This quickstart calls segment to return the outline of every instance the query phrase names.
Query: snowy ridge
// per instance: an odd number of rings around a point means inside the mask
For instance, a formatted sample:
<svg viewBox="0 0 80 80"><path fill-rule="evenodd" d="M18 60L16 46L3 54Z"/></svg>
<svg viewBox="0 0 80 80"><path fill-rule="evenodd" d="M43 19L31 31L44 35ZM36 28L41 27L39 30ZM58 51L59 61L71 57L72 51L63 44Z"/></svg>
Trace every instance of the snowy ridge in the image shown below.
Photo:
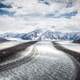
<svg viewBox="0 0 80 80"><path fill-rule="evenodd" d="M80 40L80 32L62 32L47 30L38 29L31 32L27 33L6 33L0 34L0 37L10 40L8 39L12 40L10 39L15 40L70 40L71 41Z"/></svg>

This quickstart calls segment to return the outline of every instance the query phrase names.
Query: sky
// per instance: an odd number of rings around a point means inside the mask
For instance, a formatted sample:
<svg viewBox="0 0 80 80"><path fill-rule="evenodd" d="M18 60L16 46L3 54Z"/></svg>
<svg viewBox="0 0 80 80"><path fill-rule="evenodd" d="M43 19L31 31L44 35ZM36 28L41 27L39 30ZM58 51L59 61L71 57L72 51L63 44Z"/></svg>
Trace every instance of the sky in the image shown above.
<svg viewBox="0 0 80 80"><path fill-rule="evenodd" d="M19 33L26 32L30 32L38 28L49 29L53 30L54 31L80 31L80 0L0 0L0 32L21 32Z"/></svg>

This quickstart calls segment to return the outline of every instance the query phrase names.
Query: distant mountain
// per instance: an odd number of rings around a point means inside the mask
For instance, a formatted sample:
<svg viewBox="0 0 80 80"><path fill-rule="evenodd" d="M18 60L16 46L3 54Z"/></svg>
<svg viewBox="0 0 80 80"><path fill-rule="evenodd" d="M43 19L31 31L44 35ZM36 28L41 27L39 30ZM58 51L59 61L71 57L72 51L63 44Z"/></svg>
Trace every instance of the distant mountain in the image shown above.
<svg viewBox="0 0 80 80"><path fill-rule="evenodd" d="M54 31L48 30L44 29L46 30L41 29L37 29L33 31L28 33L6 33L0 34L0 37L4 38L10 40L8 39L12 39L15 40L13 39L18 40L18 39L21 40L72 40L70 41L80 40L80 32L64 32L66 33L62 32Z"/></svg>
<svg viewBox="0 0 80 80"><path fill-rule="evenodd" d="M36 40L40 37L43 32L43 30L42 29L39 29L35 30L31 32L25 34L25 33L21 35L20 33L19 38L23 39L24 40Z"/></svg>
<svg viewBox="0 0 80 80"><path fill-rule="evenodd" d="M8 41L7 39L0 37L0 43Z"/></svg>
<svg viewBox="0 0 80 80"><path fill-rule="evenodd" d="M40 38L42 40L76 40L80 39L80 33L78 32L65 32L67 33L61 32L54 32L49 30L45 32Z"/></svg>
<svg viewBox="0 0 80 80"><path fill-rule="evenodd" d="M80 43L80 39L78 40L74 40L73 43Z"/></svg>
<svg viewBox="0 0 80 80"><path fill-rule="evenodd" d="M28 40L37 40L44 32L44 30L40 29L38 29L31 32L27 33L13 33L9 32L11 33L6 33L0 34L0 37L7 38L5 39L13 38L17 38L15 39L19 38L17 39Z"/></svg>

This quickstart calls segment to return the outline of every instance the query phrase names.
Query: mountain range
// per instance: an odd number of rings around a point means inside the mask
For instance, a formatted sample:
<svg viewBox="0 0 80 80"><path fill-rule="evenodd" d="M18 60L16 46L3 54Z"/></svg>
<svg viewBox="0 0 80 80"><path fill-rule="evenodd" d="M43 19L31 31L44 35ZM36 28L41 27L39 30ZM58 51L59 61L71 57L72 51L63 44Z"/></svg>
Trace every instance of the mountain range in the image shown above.
<svg viewBox="0 0 80 80"><path fill-rule="evenodd" d="M66 40L70 41L68 40L73 41L80 41L80 32L62 32L49 30L37 29L31 32L25 33L16 33L10 32L2 33L1 32L0 37L8 40L47 40L54 41L62 40Z"/></svg>

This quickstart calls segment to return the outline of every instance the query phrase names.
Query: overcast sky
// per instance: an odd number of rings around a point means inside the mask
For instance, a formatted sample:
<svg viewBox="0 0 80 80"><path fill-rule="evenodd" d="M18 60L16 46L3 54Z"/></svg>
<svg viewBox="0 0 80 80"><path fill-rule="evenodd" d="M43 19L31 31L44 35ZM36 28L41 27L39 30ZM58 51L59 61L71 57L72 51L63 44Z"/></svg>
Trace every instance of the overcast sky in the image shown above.
<svg viewBox="0 0 80 80"><path fill-rule="evenodd" d="M29 32L37 28L45 28L62 31L80 31L80 0L70 0L72 1L68 0L42 0L44 1L38 0L0 0L0 32Z"/></svg>

